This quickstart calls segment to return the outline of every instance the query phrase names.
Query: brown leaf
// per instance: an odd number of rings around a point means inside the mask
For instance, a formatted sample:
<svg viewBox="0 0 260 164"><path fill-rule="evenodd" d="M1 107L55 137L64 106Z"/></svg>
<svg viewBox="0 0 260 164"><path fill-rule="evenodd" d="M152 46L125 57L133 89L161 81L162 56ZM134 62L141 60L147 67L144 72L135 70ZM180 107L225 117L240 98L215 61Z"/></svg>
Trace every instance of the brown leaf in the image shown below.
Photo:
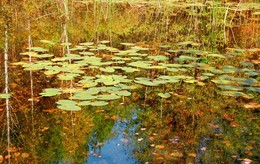
<svg viewBox="0 0 260 164"><path fill-rule="evenodd" d="M260 60L252 60L252 63L256 64L260 64Z"/></svg>
<svg viewBox="0 0 260 164"><path fill-rule="evenodd" d="M29 156L29 154L27 153L23 153L21 154L22 158L28 158Z"/></svg>
<svg viewBox="0 0 260 164"><path fill-rule="evenodd" d="M11 158L11 155L7 155L6 154L5 159L7 159Z"/></svg>
<svg viewBox="0 0 260 164"><path fill-rule="evenodd" d="M239 123L235 122L231 122L230 125L232 127L238 127L239 125Z"/></svg>
<svg viewBox="0 0 260 164"><path fill-rule="evenodd" d="M260 104L255 103L251 102L249 103L244 105L244 107L248 109L249 108L256 108L254 109L260 108Z"/></svg>
<svg viewBox="0 0 260 164"><path fill-rule="evenodd" d="M5 149L7 150L5 151L10 152L16 152L17 150L17 148L15 147L10 147Z"/></svg>
<svg viewBox="0 0 260 164"><path fill-rule="evenodd" d="M249 164L253 161L247 158L245 158L244 160L243 158L242 164Z"/></svg>
<svg viewBox="0 0 260 164"><path fill-rule="evenodd" d="M183 154L178 152L173 152L172 154L171 152L171 156L176 157L183 157Z"/></svg>
<svg viewBox="0 0 260 164"><path fill-rule="evenodd" d="M163 145L156 145L156 148L159 149L164 149L166 147Z"/></svg>
<svg viewBox="0 0 260 164"><path fill-rule="evenodd" d="M14 154L14 155L16 158L20 156L21 153L17 152L15 153Z"/></svg>
<svg viewBox="0 0 260 164"><path fill-rule="evenodd" d="M191 153L187 155L190 157L196 157L196 154L195 153Z"/></svg>
<svg viewBox="0 0 260 164"><path fill-rule="evenodd" d="M57 110L53 109L46 109L48 110L43 110L43 112L49 113L53 113Z"/></svg>

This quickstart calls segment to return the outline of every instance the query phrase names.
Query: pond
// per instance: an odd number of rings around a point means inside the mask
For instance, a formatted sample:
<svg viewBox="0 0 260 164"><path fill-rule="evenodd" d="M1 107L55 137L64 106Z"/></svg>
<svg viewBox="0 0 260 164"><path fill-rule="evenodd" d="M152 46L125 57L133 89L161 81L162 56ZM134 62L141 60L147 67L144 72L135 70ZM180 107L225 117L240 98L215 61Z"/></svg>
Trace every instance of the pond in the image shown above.
<svg viewBox="0 0 260 164"><path fill-rule="evenodd" d="M207 2L153 1L138 2L134 1L37 1L29 0L25 2L2 1L0 22L1 26L0 75L0 114L1 118L0 163L89 163L93 164L128 163L255 163L260 161L259 146L260 73L260 6L258 2L205 1Z"/></svg>

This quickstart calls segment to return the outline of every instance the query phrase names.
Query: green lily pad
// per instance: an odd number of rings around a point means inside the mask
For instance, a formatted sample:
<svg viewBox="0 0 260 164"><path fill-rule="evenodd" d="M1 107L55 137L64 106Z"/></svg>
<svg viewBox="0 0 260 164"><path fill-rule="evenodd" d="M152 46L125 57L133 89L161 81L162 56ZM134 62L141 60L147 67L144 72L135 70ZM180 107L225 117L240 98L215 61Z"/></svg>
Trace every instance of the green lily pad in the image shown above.
<svg viewBox="0 0 260 164"><path fill-rule="evenodd" d="M217 84L228 85L230 85L234 83L233 81L229 80L221 79L217 79L219 80L210 80L213 82Z"/></svg>
<svg viewBox="0 0 260 164"><path fill-rule="evenodd" d="M235 78L235 79L238 84L247 85L252 85L258 82L256 79L252 78Z"/></svg>
<svg viewBox="0 0 260 164"><path fill-rule="evenodd" d="M74 95L69 98L69 99L78 100L93 100L97 98L98 97L91 94L87 91L79 91L81 92L76 92Z"/></svg>
<svg viewBox="0 0 260 164"><path fill-rule="evenodd" d="M7 99L11 97L11 94L0 94L0 98L5 99Z"/></svg>
<svg viewBox="0 0 260 164"><path fill-rule="evenodd" d="M226 58L226 56L219 54L209 54L206 56L211 57L224 58Z"/></svg>
<svg viewBox="0 0 260 164"><path fill-rule="evenodd" d="M260 93L260 87L245 87L246 89L251 91Z"/></svg>
<svg viewBox="0 0 260 164"><path fill-rule="evenodd" d="M102 95L99 95L98 94L97 99L102 100L113 100L121 98L120 97L120 96L113 94L106 94Z"/></svg>
<svg viewBox="0 0 260 164"><path fill-rule="evenodd" d="M26 49L29 49L27 50L38 52L47 52L48 50L41 47L30 47Z"/></svg>
<svg viewBox="0 0 260 164"><path fill-rule="evenodd" d="M233 66L224 66L223 69L223 71L227 73L231 73L240 72L240 69L237 68Z"/></svg>
<svg viewBox="0 0 260 164"><path fill-rule="evenodd" d="M168 60L168 57L162 55L159 55L155 56L148 56L148 58L156 61L164 61Z"/></svg>
<svg viewBox="0 0 260 164"><path fill-rule="evenodd" d="M42 93L39 94L44 97L49 97L59 95L61 94L61 90L57 88L49 88L45 89Z"/></svg>
<svg viewBox="0 0 260 164"><path fill-rule="evenodd" d="M130 96L131 94L131 92L124 90L121 90L113 92L115 94L119 96Z"/></svg>
<svg viewBox="0 0 260 164"><path fill-rule="evenodd" d="M77 107L77 102L70 100L58 100L60 101L56 102L58 105L57 107L60 109L70 111L78 111L82 109L78 106Z"/></svg>
<svg viewBox="0 0 260 164"><path fill-rule="evenodd" d="M79 52L79 54L86 55L87 56L91 56L96 55L92 52Z"/></svg>
<svg viewBox="0 0 260 164"><path fill-rule="evenodd" d="M31 57L36 57L36 58L40 56L39 54L33 51L29 51L31 52L24 52L19 54L23 55L27 55Z"/></svg>
<svg viewBox="0 0 260 164"><path fill-rule="evenodd" d="M65 73L63 74L59 74L58 76L60 80L72 80L76 77L77 77L81 76L79 74L69 73Z"/></svg>
<svg viewBox="0 0 260 164"><path fill-rule="evenodd" d="M135 44L133 43L120 43L121 45L128 46L135 46Z"/></svg>
<svg viewBox="0 0 260 164"><path fill-rule="evenodd" d="M166 99L172 96L168 93L158 93L158 97L159 96L162 98Z"/></svg>
<svg viewBox="0 0 260 164"><path fill-rule="evenodd" d="M40 40L40 42L52 45L55 45L56 43L52 41L48 40Z"/></svg>
<svg viewBox="0 0 260 164"><path fill-rule="evenodd" d="M110 104L108 102L104 101L93 101L95 102L88 101L84 101L82 102L81 102L77 105L84 106L90 105L93 106L104 106Z"/></svg>
<svg viewBox="0 0 260 164"><path fill-rule="evenodd" d="M115 72L115 69L112 67L101 68L103 67L99 68L101 71L111 73Z"/></svg>
<svg viewBox="0 0 260 164"><path fill-rule="evenodd" d="M174 72L178 72L179 70L175 68L167 68L167 71Z"/></svg>
<svg viewBox="0 0 260 164"><path fill-rule="evenodd" d="M150 80L151 79L139 77L137 78L135 78L134 82L140 84L147 86L158 86L159 84Z"/></svg>
<svg viewBox="0 0 260 164"><path fill-rule="evenodd" d="M85 42L83 43L79 43L79 45L86 46L90 46L94 44L94 42Z"/></svg>
<svg viewBox="0 0 260 164"><path fill-rule="evenodd" d="M253 95L249 94L246 94L242 92L234 91L220 91L222 92L218 92L218 94L225 95L225 96L238 97L242 97L250 99L253 98Z"/></svg>
<svg viewBox="0 0 260 164"><path fill-rule="evenodd" d="M222 85L218 86L218 87L225 90L237 91L241 91L245 88L243 87L235 86L225 85Z"/></svg>

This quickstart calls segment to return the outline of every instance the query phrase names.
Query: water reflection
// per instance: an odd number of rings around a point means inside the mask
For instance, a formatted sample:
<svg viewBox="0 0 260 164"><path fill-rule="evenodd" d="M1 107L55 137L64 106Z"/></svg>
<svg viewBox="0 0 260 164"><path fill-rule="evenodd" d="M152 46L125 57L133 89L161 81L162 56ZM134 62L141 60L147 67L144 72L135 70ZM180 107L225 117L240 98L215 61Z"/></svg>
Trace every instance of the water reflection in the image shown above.
<svg viewBox="0 0 260 164"><path fill-rule="evenodd" d="M137 125L133 125L129 126L130 121L134 121L136 118L136 114L135 112L133 117L132 115L132 120L120 120L123 118L117 118L114 126L110 134L111 137L107 140L99 142L97 137L95 139L96 133L100 133L99 131L95 131L91 134L93 134L91 138L88 142L88 146L90 151L89 154L90 155L86 161L89 163L97 164L120 163L136 163L139 161L132 156L132 155L134 148L133 142L134 142L132 137L131 136L131 132L132 134L135 130L135 126ZM92 144L94 140L95 144Z"/></svg>
<svg viewBox="0 0 260 164"><path fill-rule="evenodd" d="M212 76L219 76L224 73L222 69L223 64L235 66L240 69L228 67L226 74L238 77L243 76L241 72L234 72L241 69L238 61L249 62L250 66L244 65L243 69L247 70L247 75L259 80L259 49L236 49L232 48L230 53L224 54L215 54L200 61L200 69L187 69L194 66L185 61L179 61L186 67L176 71L196 78L196 82L203 85L193 85L191 80L187 83L183 80L172 85L167 84L160 87L146 87L134 89L131 96L125 98L125 106L119 105L121 100L111 101L109 107L82 107L82 111L70 112L58 110L55 103L60 99L66 99L74 93L74 86L78 86L78 81L71 80L63 85L54 75L45 76L43 71L30 70L29 74L18 67L12 65L10 76L13 96L10 100L18 116L20 127L2 135L5 139L11 132L12 151L6 151L6 141L0 144L1 152L0 157L5 157L5 161L10 160L10 153L14 163L66 163L66 161L73 163L142 163L146 162L157 163L186 163L190 162L221 163L229 163L241 161L250 158L255 161L259 160L257 144L260 136L255 132L259 129L258 108L245 109L244 104L251 101L259 103L259 92L253 92L254 99L249 99L245 97L230 98L217 94L220 90L217 85L209 80ZM39 19L34 15L35 11L18 11L22 18L28 19L28 12L32 16L31 20L30 36L23 32L16 33L16 28L28 26L26 21L14 19L11 23L21 25L12 27L11 40L9 41L12 46L12 60L19 60L23 57L17 54L26 51L28 36L29 46L32 39L37 46L46 46L56 57L71 53L69 45L69 40L74 47L80 43L90 41L110 40L110 44L119 49L128 49L119 44L123 42L139 42L140 46L150 47L149 55L164 55L171 58L169 62L175 62L176 58L184 54L190 55L197 50L196 58L201 57L205 51L210 49L214 52L225 51L224 46L235 47L239 45L243 48L250 48L259 43L259 33L255 32L258 26L257 21L242 21L243 14L232 18L228 17L227 9L222 13L225 17L211 14L220 9L214 7L214 12L206 13L211 7L204 9L202 5L182 8L163 6L159 9L155 6L144 5L130 6L126 3L109 5L101 3L75 5L72 11L73 17L68 21L69 14L68 7L64 0L66 20L54 14L47 15ZM70 91L52 98L38 96L44 88L70 87ZM138 75L155 79L157 75L165 75L165 71L151 70L138 71L132 74L128 72L118 71L122 75L128 75L133 79ZM221 23L223 19L235 22L240 22L234 34L233 29ZM209 77L199 76L203 69L212 69L205 64L210 64L219 70L212 70L217 75L207 72ZM163 101L159 101L157 93L171 92L172 97ZM47 45L38 41L43 39L66 43L62 46L57 44ZM105 53L100 49L97 54L102 56L102 60L108 59L113 52ZM158 46L169 44L175 49L171 52L165 51ZM93 69L85 70L84 74L93 75L101 72ZM2 132L10 124L7 113L7 120L4 126L0 126ZM1 113L4 105L9 106L8 99L0 105ZM33 121L27 117L28 111L32 111ZM210 58L213 57L224 57L229 57L222 60ZM153 66L158 66L159 61L153 61ZM254 29L252 34L249 28L252 24ZM251 37L244 40L239 38L248 37L248 31ZM173 76L177 69L170 69ZM35 135L31 135L33 124ZM203 11L203 16L195 15ZM249 16L257 20L257 16L251 15ZM214 23L208 20L214 17ZM224 30L215 30L224 26ZM259 87L258 81L253 87ZM140 109L133 113L132 109ZM48 10L55 10L51 6ZM125 62L130 59L124 57ZM31 97L31 104L27 103ZM1 79L5 74L0 74ZM139 60L136 56L133 60ZM232 31L229 33L227 27ZM59 25L63 23L63 28ZM233 54L233 59L229 58Z"/></svg>

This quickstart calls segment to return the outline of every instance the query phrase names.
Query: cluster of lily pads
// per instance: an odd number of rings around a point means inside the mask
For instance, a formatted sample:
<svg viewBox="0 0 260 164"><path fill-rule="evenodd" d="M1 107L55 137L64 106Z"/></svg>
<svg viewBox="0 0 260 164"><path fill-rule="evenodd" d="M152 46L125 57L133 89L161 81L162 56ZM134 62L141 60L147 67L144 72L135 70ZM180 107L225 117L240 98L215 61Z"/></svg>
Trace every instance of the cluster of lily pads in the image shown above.
<svg viewBox="0 0 260 164"><path fill-rule="evenodd" d="M138 46L132 43L120 43L124 46L124 50L120 50L106 45L110 41L102 41L99 43L87 42L81 43L73 48L69 49L68 53L61 57L56 57L52 54L48 53L47 49L40 47L32 47L27 49L30 51L20 54L25 55L35 59L32 61L25 61L12 63L16 65L22 65L23 69L33 71L42 70L47 75L56 75L59 80L73 80L77 85L75 90L69 89L70 95L67 99L57 101L58 108L65 110L81 110L80 106L84 106L88 105L95 106L100 106L107 105L108 101L123 98L131 95L130 90L135 89L140 85L153 87L167 84L183 82L195 85L204 86L206 82L214 82L223 90L218 93L229 96L240 96L248 98L252 98L253 94L249 94L242 92L245 90L256 92L260 92L260 87L254 86L258 83L259 70L254 69L254 64L249 62L241 62L241 68L230 66L225 66L216 69L215 62L221 60L228 60L235 56L243 54L242 50L234 49L228 54L214 54L199 50L173 49L169 46L161 46L158 54L152 54L149 48ZM46 88L41 94L41 96L55 96L69 91L59 88ZM180 42L176 46L182 47L188 44L198 45L192 42ZM241 78L230 76L235 73L244 73L245 77ZM158 72L156 76L150 77L146 73L152 70ZM159 93L158 96L165 98L172 96L168 93ZM62 43L61 46L71 46L71 43ZM194 70L200 71L199 75L194 76ZM55 44L47 41L41 41L48 44Z"/></svg>

